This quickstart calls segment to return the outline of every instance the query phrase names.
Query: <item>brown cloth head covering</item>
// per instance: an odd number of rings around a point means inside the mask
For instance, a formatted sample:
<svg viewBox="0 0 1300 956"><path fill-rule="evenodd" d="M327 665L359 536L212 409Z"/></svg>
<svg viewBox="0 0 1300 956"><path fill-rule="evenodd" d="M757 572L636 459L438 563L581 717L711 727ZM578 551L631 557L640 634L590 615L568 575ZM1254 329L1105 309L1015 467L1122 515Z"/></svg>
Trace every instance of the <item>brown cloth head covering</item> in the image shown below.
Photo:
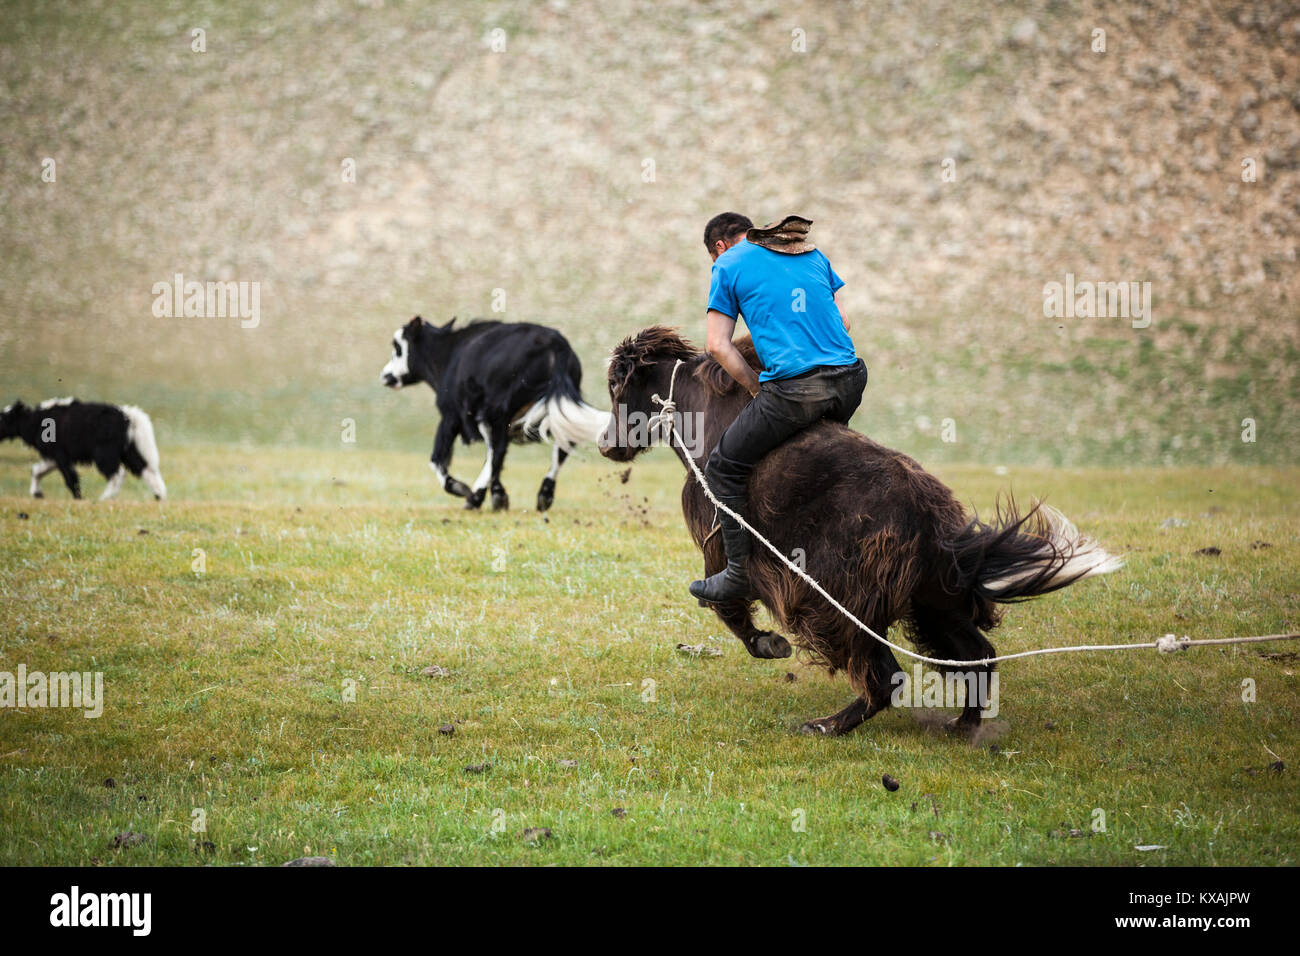
<svg viewBox="0 0 1300 956"><path fill-rule="evenodd" d="M812 251L817 247L808 239L809 228L814 221L795 215L791 215L774 224L769 224L761 228L750 228L746 233L747 241L779 253L790 254L799 254Z"/></svg>

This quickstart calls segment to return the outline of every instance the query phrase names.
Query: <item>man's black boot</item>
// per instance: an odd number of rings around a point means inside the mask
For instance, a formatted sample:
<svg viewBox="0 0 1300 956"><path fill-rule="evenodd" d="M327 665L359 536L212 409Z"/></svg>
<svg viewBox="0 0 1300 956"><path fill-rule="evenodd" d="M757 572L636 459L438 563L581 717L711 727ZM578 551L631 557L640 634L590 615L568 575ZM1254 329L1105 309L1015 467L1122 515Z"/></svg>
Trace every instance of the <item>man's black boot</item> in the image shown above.
<svg viewBox="0 0 1300 956"><path fill-rule="evenodd" d="M704 579L691 582L689 589L691 594L699 600L709 603L719 603L747 599L751 594L747 568L751 547L751 536L736 520L720 510L718 516L728 565L721 571ZM720 498L722 502L739 514L745 502L744 498Z"/></svg>

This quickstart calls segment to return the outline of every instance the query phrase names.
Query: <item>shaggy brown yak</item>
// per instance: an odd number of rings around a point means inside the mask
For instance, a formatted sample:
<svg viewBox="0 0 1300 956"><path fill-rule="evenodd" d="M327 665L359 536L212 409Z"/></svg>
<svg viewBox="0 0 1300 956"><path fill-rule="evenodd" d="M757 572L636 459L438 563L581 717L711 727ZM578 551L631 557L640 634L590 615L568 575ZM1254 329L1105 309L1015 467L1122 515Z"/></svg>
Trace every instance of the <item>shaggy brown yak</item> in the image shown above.
<svg viewBox="0 0 1300 956"><path fill-rule="evenodd" d="M802 551L807 573L881 636L896 622L902 622L916 647L930 657L967 661L997 656L983 632L998 626L1002 604L1030 598L1119 567L1118 561L1076 533L1059 513L1037 506L1021 517L1011 501L990 525L968 516L950 490L911 458L838 424L822 421L768 454L750 478L748 521L787 556ZM614 415L599 444L602 455L617 461L629 461L660 437L656 429L639 442L635 423L660 412L651 396L668 396L675 362L684 361L671 385L679 429L687 416L702 415L702 431L692 449L701 468L721 435L750 397L726 372L669 328L651 327L623 341L613 352L608 373ZM804 733L845 734L889 704L899 666L891 650L857 628L756 541L749 564L752 591L799 646L832 671L844 670L858 698L838 713L803 724ZM704 555L706 576L720 570L726 562L712 507L689 469L681 500L687 526ZM748 601L710 607L756 658L788 658L792 648L784 636L756 628ZM968 700L955 725L969 729L979 725L982 703ZM749 339L737 343L752 367L761 369ZM992 665L961 667L965 673L991 670Z"/></svg>

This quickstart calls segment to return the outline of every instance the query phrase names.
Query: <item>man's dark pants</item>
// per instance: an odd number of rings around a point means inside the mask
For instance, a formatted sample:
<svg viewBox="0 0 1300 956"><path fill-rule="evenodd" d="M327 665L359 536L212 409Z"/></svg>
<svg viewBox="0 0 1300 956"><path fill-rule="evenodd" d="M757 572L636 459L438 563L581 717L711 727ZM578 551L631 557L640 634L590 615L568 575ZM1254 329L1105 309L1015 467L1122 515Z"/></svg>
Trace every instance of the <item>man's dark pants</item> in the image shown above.
<svg viewBox="0 0 1300 956"><path fill-rule="evenodd" d="M862 360L848 366L820 366L794 377L762 382L759 393L725 431L707 463L705 474L711 488L719 498L744 499L747 495L748 480L753 470L766 454L799 432L823 418L846 424L859 405L867 382L867 370Z"/></svg>

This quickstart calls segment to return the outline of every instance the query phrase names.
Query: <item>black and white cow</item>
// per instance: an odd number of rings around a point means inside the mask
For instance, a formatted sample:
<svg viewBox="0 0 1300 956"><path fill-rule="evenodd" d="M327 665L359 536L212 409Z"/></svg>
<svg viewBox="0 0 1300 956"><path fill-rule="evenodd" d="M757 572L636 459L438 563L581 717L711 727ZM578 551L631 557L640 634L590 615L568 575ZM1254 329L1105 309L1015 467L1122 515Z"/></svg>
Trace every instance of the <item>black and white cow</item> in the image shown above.
<svg viewBox="0 0 1300 956"><path fill-rule="evenodd" d="M383 384L394 389L422 381L434 389L441 419L435 438L430 463L445 491L466 499L466 509L478 509L490 488L493 510L507 509L510 501L499 477L508 443L547 440L553 445L552 464L537 495L537 509L544 512L553 502L557 472L576 444L596 441L609 421L609 414L586 404L581 398L581 364L568 342L559 331L534 324L477 320L455 328L456 319L437 327L416 316L393 335L393 355L381 373ZM467 445L482 440L487 446L484 466L471 488L449 474L454 442L459 436Z"/></svg>
<svg viewBox="0 0 1300 956"><path fill-rule="evenodd" d="M79 478L74 465L93 463L109 482L100 499L108 499L119 493L126 471L143 479L158 500L165 499L166 489L159 468L159 456L151 420L147 414L137 407L85 402L72 398L46 400L33 409L18 401L6 407L0 415L0 440L18 438L41 454L41 460L32 467L31 495L41 498L40 479L57 468L74 498L81 498Z"/></svg>

